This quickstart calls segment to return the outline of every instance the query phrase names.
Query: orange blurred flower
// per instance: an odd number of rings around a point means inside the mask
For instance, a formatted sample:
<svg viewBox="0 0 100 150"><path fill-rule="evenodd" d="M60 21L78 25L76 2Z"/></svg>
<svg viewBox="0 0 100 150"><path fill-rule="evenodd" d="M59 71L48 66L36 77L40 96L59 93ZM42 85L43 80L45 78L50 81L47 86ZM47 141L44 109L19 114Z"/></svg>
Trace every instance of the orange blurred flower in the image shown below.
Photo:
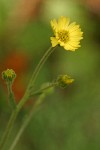
<svg viewBox="0 0 100 150"><path fill-rule="evenodd" d="M27 73L29 66L30 62L30 58L27 54L19 52L14 52L10 53L6 56L5 57L3 60L4 61L0 63L1 64L3 65L0 68L1 73L4 70L8 68L12 68L16 73L17 76L13 84L13 90L15 94L16 99L17 103L23 95L25 91L26 83L25 83L27 75ZM4 87L5 88L6 88L4 84L3 83Z"/></svg>

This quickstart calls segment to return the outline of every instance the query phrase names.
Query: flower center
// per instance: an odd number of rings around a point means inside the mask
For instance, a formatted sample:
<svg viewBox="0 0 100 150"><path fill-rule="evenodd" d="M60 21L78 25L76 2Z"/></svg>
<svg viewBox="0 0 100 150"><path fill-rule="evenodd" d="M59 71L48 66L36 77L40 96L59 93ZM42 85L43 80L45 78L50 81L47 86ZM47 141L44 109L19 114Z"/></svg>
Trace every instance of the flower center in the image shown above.
<svg viewBox="0 0 100 150"><path fill-rule="evenodd" d="M62 42L66 43L69 39L69 32L65 30L61 30L63 31L59 31L58 34L58 40L60 40Z"/></svg>

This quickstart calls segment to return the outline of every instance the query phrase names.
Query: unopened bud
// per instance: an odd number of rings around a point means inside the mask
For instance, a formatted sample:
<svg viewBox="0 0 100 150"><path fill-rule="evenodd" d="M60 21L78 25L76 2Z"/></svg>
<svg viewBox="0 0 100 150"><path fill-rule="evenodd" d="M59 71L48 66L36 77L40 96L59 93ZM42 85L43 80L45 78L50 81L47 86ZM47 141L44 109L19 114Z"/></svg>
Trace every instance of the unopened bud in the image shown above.
<svg viewBox="0 0 100 150"><path fill-rule="evenodd" d="M65 75L59 75L57 79L58 85L63 88L64 88L68 85L72 83L72 82L75 80L70 77L71 76Z"/></svg>
<svg viewBox="0 0 100 150"><path fill-rule="evenodd" d="M2 72L2 77L6 82L10 82L8 81L13 82L14 78L15 80L16 75L15 71L12 69L8 69Z"/></svg>

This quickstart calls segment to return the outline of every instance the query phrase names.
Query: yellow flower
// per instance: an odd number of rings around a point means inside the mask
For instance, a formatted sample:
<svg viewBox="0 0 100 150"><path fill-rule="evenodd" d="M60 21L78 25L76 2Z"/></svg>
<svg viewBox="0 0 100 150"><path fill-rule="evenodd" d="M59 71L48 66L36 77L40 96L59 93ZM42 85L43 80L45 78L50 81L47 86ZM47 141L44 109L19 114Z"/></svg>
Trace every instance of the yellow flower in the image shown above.
<svg viewBox="0 0 100 150"><path fill-rule="evenodd" d="M55 20L51 20L51 26L53 30L54 34L54 37L49 38L51 39L52 47L56 47L54 46L59 45L63 47L64 47L65 51L66 50L74 51L80 47L80 40L83 39L82 34L83 36L83 32L81 32L81 30L79 26L79 25L76 24L76 22L74 22L70 24L69 25L70 19L62 16L62 17L59 18L58 22L54 19Z"/></svg>

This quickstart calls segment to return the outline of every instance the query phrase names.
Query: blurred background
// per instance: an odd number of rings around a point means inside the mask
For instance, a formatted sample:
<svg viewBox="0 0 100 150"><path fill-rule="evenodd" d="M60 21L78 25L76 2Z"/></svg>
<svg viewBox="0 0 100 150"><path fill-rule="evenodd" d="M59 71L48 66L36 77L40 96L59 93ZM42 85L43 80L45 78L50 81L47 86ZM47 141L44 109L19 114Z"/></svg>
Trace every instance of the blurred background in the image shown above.
<svg viewBox="0 0 100 150"><path fill-rule="evenodd" d="M50 38L53 34L50 25L50 20L54 18L58 18L62 16L70 17L72 22L74 21L80 24L81 29L84 33L84 38L81 42L81 48L80 48L74 52L66 51L60 46L50 57L46 63L39 76L36 85L37 89L42 83L54 80L59 74L68 74L76 81L65 89L61 89L57 88L53 94L46 97L44 102L38 110L23 134L14 150L95 150L100 150L100 0L0 0L0 75L3 70L8 68L12 68L16 72L17 76L14 83L13 88L16 98L17 104L23 95L33 70L43 54L50 45ZM11 112L8 105L8 99L6 86L4 82L0 76L0 138L5 128L7 123ZM8 142L11 143L17 132L22 122L24 114L28 114L27 113L30 107L30 102L25 105L25 106L18 117L14 127L13 132Z"/></svg>

